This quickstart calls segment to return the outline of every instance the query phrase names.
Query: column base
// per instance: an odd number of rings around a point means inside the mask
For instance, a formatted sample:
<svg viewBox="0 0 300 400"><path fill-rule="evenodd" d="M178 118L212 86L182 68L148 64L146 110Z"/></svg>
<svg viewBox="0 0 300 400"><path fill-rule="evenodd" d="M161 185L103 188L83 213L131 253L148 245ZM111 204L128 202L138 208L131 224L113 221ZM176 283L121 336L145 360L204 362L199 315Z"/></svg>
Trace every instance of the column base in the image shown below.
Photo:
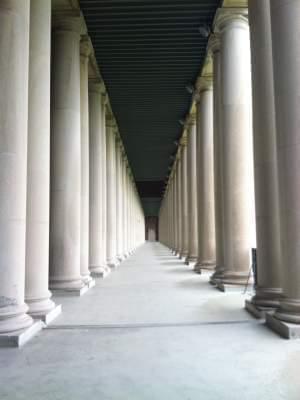
<svg viewBox="0 0 300 400"><path fill-rule="evenodd" d="M223 276L224 268L220 267L221 266L216 266L214 273L211 276L209 282L211 285L216 286L223 278Z"/></svg>
<svg viewBox="0 0 300 400"><path fill-rule="evenodd" d="M284 338L289 339L299 339L300 337L300 325L288 322L282 321L278 319L277 319L275 315L270 313L266 313L266 323L269 328Z"/></svg>
<svg viewBox="0 0 300 400"><path fill-rule="evenodd" d="M83 287L79 288L64 288L52 289L52 291L53 295L59 297L64 296L62 297L68 296L75 297L79 297L85 294L90 288L88 285L84 285ZM93 287L95 284L94 282L94 284Z"/></svg>
<svg viewBox="0 0 300 400"><path fill-rule="evenodd" d="M125 256L123 255L119 255L118 254L117 259L120 263L124 261L125 260Z"/></svg>
<svg viewBox="0 0 300 400"><path fill-rule="evenodd" d="M195 263L193 270L195 273L200 274L202 273L201 269L198 263L196 261L196 265Z"/></svg>
<svg viewBox="0 0 300 400"><path fill-rule="evenodd" d="M40 320L46 324L47 325L49 325L53 320L57 318L57 316L61 314L62 310L62 306L60 305L56 305L54 308L46 313L41 314L37 313L29 313L33 319L34 318L36 320Z"/></svg>
<svg viewBox="0 0 300 400"><path fill-rule="evenodd" d="M82 278L83 283L89 287L90 287L94 286L95 284L95 282L91 275L90 273L87 275L81 276ZM93 282L94 281L94 285ZM92 286L90 286L91 284Z"/></svg>
<svg viewBox="0 0 300 400"><path fill-rule="evenodd" d="M261 308L272 309L276 309L280 307L280 301L283 300L283 295L282 290L281 288L265 287L256 286L255 289L255 294L252 298L251 301L256 307Z"/></svg>
<svg viewBox="0 0 300 400"><path fill-rule="evenodd" d="M44 298L29 296L25 296L25 301L28 307L28 311L27 313L33 318L38 319L42 319L38 316L42 315L45 315L49 313L54 309L56 305L55 304L51 299L51 295L52 295L50 291L48 291ZM35 317L37 314L37 318Z"/></svg>
<svg viewBox="0 0 300 400"><path fill-rule="evenodd" d="M109 267L107 266L103 266L99 267L90 267L91 275L92 277L97 278L105 278L109 275L111 271Z"/></svg>
<svg viewBox="0 0 300 400"><path fill-rule="evenodd" d="M253 280L251 276L249 278L249 272L238 272L234 271L224 270L222 273L221 278L218 282L217 284L217 288L222 291L233 290L233 291L240 290L247 287L247 291L252 291L253 284Z"/></svg>
<svg viewBox="0 0 300 400"><path fill-rule="evenodd" d="M223 292L242 292L245 290L246 286L245 282L240 284L236 283L228 283L221 281L220 281L216 283L215 287L219 290ZM247 288L246 292L250 292L252 289L250 283Z"/></svg>
<svg viewBox="0 0 300 400"><path fill-rule="evenodd" d="M209 262L203 262L197 261L195 266L194 269L196 271L199 273L202 273L197 271L206 270L211 271L215 269L216 267L215 263Z"/></svg>
<svg viewBox="0 0 300 400"><path fill-rule="evenodd" d="M110 269L116 269L120 264L120 262L115 258L115 259L109 260L108 259L107 264Z"/></svg>
<svg viewBox="0 0 300 400"><path fill-rule="evenodd" d="M245 303L245 309L253 316L257 319L263 320L266 318L266 314L268 313L272 314L274 313L276 309L275 308L258 306L250 300L246 300Z"/></svg>
<svg viewBox="0 0 300 400"><path fill-rule="evenodd" d="M186 259L185 260L185 264L187 265L191 264L195 264L197 261L197 257L187 255Z"/></svg>
<svg viewBox="0 0 300 400"><path fill-rule="evenodd" d="M185 260L187 258L188 254L188 252L184 251L180 253L179 257L180 259L184 259Z"/></svg>
<svg viewBox="0 0 300 400"><path fill-rule="evenodd" d="M31 339L44 328L45 324L41 321L35 321L30 327L17 331L10 333L4 333L0 334L0 347L21 347Z"/></svg>

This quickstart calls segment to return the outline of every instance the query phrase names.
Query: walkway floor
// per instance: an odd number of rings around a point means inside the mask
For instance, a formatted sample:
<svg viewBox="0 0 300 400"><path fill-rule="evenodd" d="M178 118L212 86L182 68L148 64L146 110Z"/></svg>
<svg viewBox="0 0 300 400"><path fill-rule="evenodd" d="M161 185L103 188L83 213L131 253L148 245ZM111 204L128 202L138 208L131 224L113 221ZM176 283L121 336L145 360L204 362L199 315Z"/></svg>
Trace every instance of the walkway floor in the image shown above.
<svg viewBox="0 0 300 400"><path fill-rule="evenodd" d="M99 400L234 400L273 399L300 400L299 368L300 364L300 341L288 341L280 338L246 313L243 309L245 297L242 293L222 294L209 285L207 273L199 277L161 245L148 243L139 248L131 258L126 261L106 279L97 281L97 285L81 298L60 298L55 300L63 304L63 313L54 323L21 349L0 349L0 400Z"/></svg>

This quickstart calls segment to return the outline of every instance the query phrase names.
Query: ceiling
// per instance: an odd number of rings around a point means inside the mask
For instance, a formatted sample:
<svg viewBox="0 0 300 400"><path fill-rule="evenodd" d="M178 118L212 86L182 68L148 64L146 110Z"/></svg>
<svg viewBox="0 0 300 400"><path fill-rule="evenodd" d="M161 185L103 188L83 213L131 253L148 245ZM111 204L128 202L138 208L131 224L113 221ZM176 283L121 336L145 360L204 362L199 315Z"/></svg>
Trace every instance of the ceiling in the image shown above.
<svg viewBox="0 0 300 400"><path fill-rule="evenodd" d="M94 48L97 61L108 91L112 107L145 210L146 215L157 214L164 185L171 162L170 156L176 152L175 141L180 137L182 130L179 120L184 118L190 109L191 95L185 87L194 83L200 71L205 55L207 39L200 34L199 27L205 25L211 26L215 12L221 0L80 0L80 4Z"/></svg>

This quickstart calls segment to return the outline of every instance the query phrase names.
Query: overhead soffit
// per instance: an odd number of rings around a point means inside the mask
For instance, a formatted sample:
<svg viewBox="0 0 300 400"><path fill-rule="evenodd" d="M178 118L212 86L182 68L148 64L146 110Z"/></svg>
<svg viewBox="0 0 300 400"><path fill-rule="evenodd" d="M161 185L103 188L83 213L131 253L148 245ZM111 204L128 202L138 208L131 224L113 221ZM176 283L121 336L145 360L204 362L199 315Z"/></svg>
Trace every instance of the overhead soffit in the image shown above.
<svg viewBox="0 0 300 400"><path fill-rule="evenodd" d="M166 180L171 155L177 150L174 142L181 135L182 129L178 121L186 116L190 106L191 94L184 88L188 85L194 84L199 73L206 53L207 38L200 36L199 27L203 25L211 26L216 9L221 4L218 0L81 0L80 4L94 48L96 57L109 95L112 107L135 179L139 182L157 182ZM157 198L157 191L152 196ZM146 190L148 196L150 190ZM144 193L140 192L142 198Z"/></svg>

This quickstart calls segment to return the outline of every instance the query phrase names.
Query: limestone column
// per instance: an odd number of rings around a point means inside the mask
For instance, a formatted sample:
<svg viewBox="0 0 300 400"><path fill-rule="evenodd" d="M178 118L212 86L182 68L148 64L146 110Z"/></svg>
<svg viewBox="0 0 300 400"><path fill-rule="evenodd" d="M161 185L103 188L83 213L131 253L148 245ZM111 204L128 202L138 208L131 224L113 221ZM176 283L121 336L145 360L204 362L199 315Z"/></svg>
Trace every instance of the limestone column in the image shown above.
<svg viewBox="0 0 300 400"><path fill-rule="evenodd" d="M103 127L104 112L102 105L103 101L102 90L102 82L95 80L90 80L89 85L89 182L90 180L89 189L89 268L93 276L104 278L109 271L107 270L103 252L105 251L102 232L103 226L103 218L102 214L103 202L103 194L102 196L103 186L107 183L103 179L102 169L103 167L103 134L104 136Z"/></svg>
<svg viewBox="0 0 300 400"><path fill-rule="evenodd" d="M221 121L223 141L222 145L223 149L222 158L223 166L224 210L224 269L222 281L218 287L223 290L229 285L244 285L247 281L249 273L252 232L255 227L254 210L253 171L252 139L251 87L249 30L247 17L243 15L241 10L234 11L223 11L218 15L216 30L220 32L221 38L221 75L222 79L221 86Z"/></svg>
<svg viewBox="0 0 300 400"><path fill-rule="evenodd" d="M172 251L174 247L174 228L173 209L173 185L174 181L173 180L173 176L171 175L169 179L170 179L169 192L169 217L168 215L169 221L169 237L170 235L169 242L169 247Z"/></svg>
<svg viewBox="0 0 300 400"><path fill-rule="evenodd" d="M107 263L107 207L107 157L106 134L106 105L108 100L106 92L102 94L101 111L102 116L101 121L102 122L101 127L102 127L101 132L101 172L100 176L101 180L101 209L100 214L101 220L100 225L101 241L101 245L102 265L106 271L108 275L111 271Z"/></svg>
<svg viewBox="0 0 300 400"><path fill-rule="evenodd" d="M181 171L181 175L182 183L181 190L182 224L181 229L182 227L182 239L180 257L185 260L188 254L188 244L189 240L188 233L189 229L188 228L188 203L187 172L187 141L185 136L182 140L182 148Z"/></svg>
<svg viewBox="0 0 300 400"><path fill-rule="evenodd" d="M85 284L91 285L95 282L91 279L89 267L89 150L89 107L88 78L88 70L89 58L91 51L90 39L86 36L81 39L80 46L80 109L81 113L80 117L81 125L81 199L80 240L81 244L80 265L80 270L82 278Z"/></svg>
<svg viewBox="0 0 300 400"><path fill-rule="evenodd" d="M172 213L171 217L173 222L173 240L172 249L171 249L173 254L175 253L177 236L176 230L177 230L176 211L176 195L175 197L176 189L176 183L175 174L173 170L172 173Z"/></svg>
<svg viewBox="0 0 300 400"><path fill-rule="evenodd" d="M251 299L251 303L245 302L249 311L264 307L277 307L282 293L281 267L282 263L281 254L279 211L278 171L276 141L275 105L274 92L271 27L270 14L270 0L252 0L249 4L250 34L251 42L253 111L254 157L256 216L257 248L258 272L255 296Z"/></svg>
<svg viewBox="0 0 300 400"><path fill-rule="evenodd" d="M198 201L198 224L199 228L198 245L198 260L194 268L196 272L201 272L201 269L211 269L215 268L215 215L214 192L214 168L213 145L213 92L211 76L201 78L199 90L199 100L197 104L197 165L198 183L197 187Z"/></svg>
<svg viewBox="0 0 300 400"><path fill-rule="evenodd" d="M123 196L122 209L122 213L123 219L122 217L123 225L123 245L124 257L126 258L128 257L127 240L127 214L126 216L127 209L127 205L126 198L127 194L126 181L126 169L127 171L126 164L126 156L124 152L122 159L122 176Z"/></svg>
<svg viewBox="0 0 300 400"><path fill-rule="evenodd" d="M173 208L174 228L174 241L173 254L175 255L177 254L178 244L178 208L177 189L177 184L178 186L177 177L177 172L176 163L173 167L173 183L174 187L173 196Z"/></svg>
<svg viewBox="0 0 300 400"><path fill-rule="evenodd" d="M188 166L187 170L188 184L187 190L188 194L188 225L189 229L188 254L186 261L188 263L193 263L197 261L198 253L198 226L197 203L197 163L196 132L196 124L195 117L193 114L190 118L189 123L187 143L187 152Z"/></svg>
<svg viewBox="0 0 300 400"><path fill-rule="evenodd" d="M182 245L182 211L181 198L182 200L181 193L182 184L181 175L181 166L182 158L181 147L179 147L179 151L180 153L179 158L177 161L176 168L177 188L176 192L177 204L177 247L176 252L177 250L177 254L180 258L180 254Z"/></svg>
<svg viewBox="0 0 300 400"><path fill-rule="evenodd" d="M107 265L112 268L118 267L119 263L117 259L117 255L116 242L117 238L116 225L116 205L117 207L116 198L116 159L115 138L115 134L114 132L115 126L111 116L107 120L106 128L107 128L106 134L107 156L107 201Z"/></svg>
<svg viewBox="0 0 300 400"><path fill-rule="evenodd" d="M50 235L50 288L60 290L79 293L84 286L80 273L80 219L81 209L80 205L81 199L81 137L80 114L80 21L78 17L57 16L54 20L53 27L52 50L52 81L51 126L51 160Z"/></svg>
<svg viewBox="0 0 300 400"><path fill-rule="evenodd" d="M282 248L282 265L281 270L283 278L283 297L273 319L271 326L281 334L289 338L300 337L300 210L299 206L300 190L300 152L299 119L300 77L299 73L300 63L300 50L298 40L300 33L299 19L300 15L300 2L296 0L284 1L272 0L270 3L272 32L275 106L276 114L277 147L278 161L280 217L280 228ZM268 315L268 323L271 322L272 317Z"/></svg>
<svg viewBox="0 0 300 400"><path fill-rule="evenodd" d="M26 236L26 259L25 300L29 307L29 313L35 318L50 322L60 311L60 306L55 309L55 305L51 298L51 294L48 289L49 279L49 206L50 184L50 79L51 27L51 1L31 0L30 9L29 71L28 132L27 193Z"/></svg>
<svg viewBox="0 0 300 400"><path fill-rule="evenodd" d="M24 302L25 272L26 190L27 158L28 88L29 38L29 15L30 2L26 0L22 1L14 0L2 0L0 4L0 94L1 103L0 112L1 129L0 152L0 183L1 187L0 196L0 333L7 333L28 327L32 324L32 319L26 313L28 309Z"/></svg>
<svg viewBox="0 0 300 400"><path fill-rule="evenodd" d="M214 190L215 212L215 226L216 266L214 274L210 277L210 283L216 284L221 277L224 269L224 222L223 193L223 158L222 154L223 148L223 140L221 118L221 97L220 93L221 87L220 56L220 39L218 34L212 34L209 40L208 49L212 56L213 68L213 125L214 167Z"/></svg>
<svg viewBox="0 0 300 400"><path fill-rule="evenodd" d="M117 202L116 210L117 232L117 239L116 243L117 247L117 257L120 262L124 259L123 250L123 231L122 233L123 225L123 213L122 204L123 197L122 174L122 164L121 145L121 141L118 137L116 140L116 204Z"/></svg>
<svg viewBox="0 0 300 400"><path fill-rule="evenodd" d="M125 243L126 247L127 257L130 255L129 238L129 192L128 185L129 173L127 161L126 159L125 178Z"/></svg>

